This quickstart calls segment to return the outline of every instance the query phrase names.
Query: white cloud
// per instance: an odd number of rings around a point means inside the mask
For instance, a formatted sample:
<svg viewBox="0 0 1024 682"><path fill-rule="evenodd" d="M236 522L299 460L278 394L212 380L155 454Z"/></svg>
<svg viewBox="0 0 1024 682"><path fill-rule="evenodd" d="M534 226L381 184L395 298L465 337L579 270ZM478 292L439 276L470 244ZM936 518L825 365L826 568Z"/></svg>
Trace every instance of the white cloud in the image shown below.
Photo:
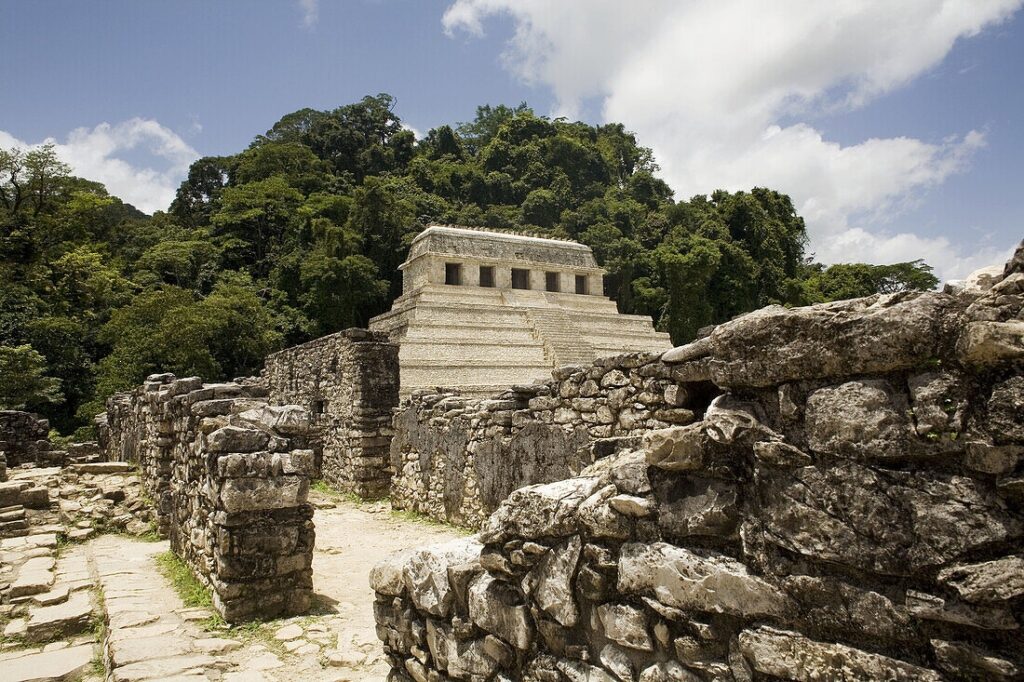
<svg viewBox="0 0 1024 682"><path fill-rule="evenodd" d="M103 183L112 194L148 213L167 209L191 162L199 157L199 153L173 131L154 120L135 118L116 124L103 123L91 128L78 128L70 132L63 143L51 137L39 143L27 143L0 129L0 147L5 148L16 146L26 148L52 143L59 158L70 165L75 175ZM147 152L152 158L153 165L136 165L118 157L128 152Z"/></svg>
<svg viewBox="0 0 1024 682"><path fill-rule="evenodd" d="M309 29L316 25L319 19L319 0L297 0L302 14L302 18L301 25L305 28Z"/></svg>
<svg viewBox="0 0 1024 682"><path fill-rule="evenodd" d="M600 98L603 118L624 122L654 148L665 177L681 199L718 188L734 190L766 185L790 193L808 224L813 249L821 259L885 262L928 254L941 277L958 277L979 258L994 257L995 250L956 255L953 243L942 237L886 234L886 220L953 174L965 170L973 152L984 145L984 133L971 130L939 141L897 137L844 145L829 140L805 120L811 115L849 111L903 86L939 64L957 42L1010 17L1024 0L838 0L829 3L810 0L650 0L626 4L615 0L455 0L442 18L445 31L483 35L486 18L502 14L512 18L516 30L503 56L507 67L523 81L549 86L559 102L553 114L577 116L583 99Z"/></svg>

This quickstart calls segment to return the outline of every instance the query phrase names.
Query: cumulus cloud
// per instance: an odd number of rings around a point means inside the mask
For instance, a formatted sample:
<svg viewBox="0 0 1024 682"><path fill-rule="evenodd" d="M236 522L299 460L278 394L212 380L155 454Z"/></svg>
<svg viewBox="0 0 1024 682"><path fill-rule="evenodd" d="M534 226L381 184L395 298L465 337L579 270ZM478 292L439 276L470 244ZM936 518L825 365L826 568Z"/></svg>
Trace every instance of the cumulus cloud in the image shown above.
<svg viewBox="0 0 1024 682"><path fill-rule="evenodd" d="M167 209L190 164L199 157L199 153L173 131L155 120L135 118L116 124L102 123L92 128L81 127L70 132L63 143L51 137L37 143L27 143L0 129L0 147L8 148L16 146L24 148L38 147L44 144L54 144L58 157L70 165L75 175L103 183L112 194L148 213ZM121 158L127 153L135 157L148 154L152 165L142 165Z"/></svg>
<svg viewBox="0 0 1024 682"><path fill-rule="evenodd" d="M985 145L984 131L960 131L941 141L896 137L840 145L805 121L814 115L835 114L861 107L936 67L957 42L1011 17L1024 0L842 0L833 2L738 0L654 0L625 4L617 0L455 0L443 15L445 32L483 36L487 19L498 14L510 17L516 29L502 57L508 69L525 82L550 87L557 99L556 115L578 116L584 102L596 97L601 104L603 118L625 122L653 147L666 179L681 198L719 188L734 190L766 185L790 193L808 224L814 251L826 262L857 260L882 262L926 256L944 278L960 276L979 259L994 257L994 250L959 255L948 238L887 232L887 222L927 190L968 167L972 153Z"/></svg>
<svg viewBox="0 0 1024 682"><path fill-rule="evenodd" d="M302 18L301 25L305 28L311 28L316 25L319 19L319 0L298 0L299 7L302 13Z"/></svg>

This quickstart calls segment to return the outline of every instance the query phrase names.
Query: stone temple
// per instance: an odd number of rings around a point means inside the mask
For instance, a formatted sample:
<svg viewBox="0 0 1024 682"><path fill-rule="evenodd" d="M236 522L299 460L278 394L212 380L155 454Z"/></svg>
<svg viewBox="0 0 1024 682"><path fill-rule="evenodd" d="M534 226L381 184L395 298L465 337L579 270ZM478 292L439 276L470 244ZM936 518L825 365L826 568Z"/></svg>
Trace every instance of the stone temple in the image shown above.
<svg viewBox="0 0 1024 682"><path fill-rule="evenodd" d="M461 227L431 225L414 239L406 262L402 264L403 291L391 311L370 320L370 330L385 333L400 346L401 391L404 396L416 389L441 386L457 388L466 395L492 394L514 384L549 378L553 368L571 364L591 364L596 358L634 351L659 351L671 348L669 334L655 331L649 316L619 314L615 303L603 295L603 269L597 265L590 247L571 241Z"/></svg>

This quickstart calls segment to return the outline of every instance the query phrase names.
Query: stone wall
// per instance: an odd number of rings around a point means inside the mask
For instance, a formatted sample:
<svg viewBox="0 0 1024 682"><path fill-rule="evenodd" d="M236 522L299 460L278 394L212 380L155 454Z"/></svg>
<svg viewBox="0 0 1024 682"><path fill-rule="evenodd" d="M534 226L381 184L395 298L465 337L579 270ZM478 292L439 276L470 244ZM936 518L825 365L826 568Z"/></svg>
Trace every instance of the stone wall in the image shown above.
<svg viewBox="0 0 1024 682"><path fill-rule="evenodd" d="M446 522L476 527L515 489L529 484L562 480L578 472L598 456L630 444L630 438L658 428L688 424L697 418L718 390L708 382L681 383L670 366L660 361L660 354L634 353L601 359L588 367L573 365L554 370L551 381L525 386L516 386L492 399L470 399L451 390L417 391L397 410L390 458L396 474L391 486L391 503L397 508L412 510ZM598 440L602 442L596 455L590 446Z"/></svg>
<svg viewBox="0 0 1024 682"><path fill-rule="evenodd" d="M1024 246L989 292L900 294L790 310L773 306L720 326L707 337L663 356L675 376L714 382L721 391L698 422L645 433L640 448L619 450L587 467L577 478L517 489L490 517L479 536L396 556L376 566L371 576L379 635L394 668L390 680L608 681L729 680L1012 680L1024 676L1024 651L1020 646L1024 604Z"/></svg>
<svg viewBox="0 0 1024 682"><path fill-rule="evenodd" d="M318 462L323 478L340 490L371 498L387 496L391 474L388 453L391 436L391 411L398 403L399 377L398 346L387 341L387 337L359 329L349 329L273 354L267 358L262 378L269 387L272 401L279 404L299 404L310 410L313 425L319 435L322 461Z"/></svg>
<svg viewBox="0 0 1024 682"><path fill-rule="evenodd" d="M51 464L49 433L49 421L36 414L14 410L2 410L0 414L0 450L5 454L7 467L13 467L27 463L43 466Z"/></svg>
<svg viewBox="0 0 1024 682"><path fill-rule="evenodd" d="M303 613L309 608L312 595L313 509L307 502L309 483L314 472L313 451L307 447L310 432L308 412L300 406L275 407L268 404L266 388L258 383L203 384L198 377L178 379L171 374L151 375L140 389L110 398L107 413L98 420L101 441L110 460L135 462L139 466L146 491L155 502L159 533L170 538L172 550L186 561L196 575L212 589L214 606L227 621Z"/></svg>

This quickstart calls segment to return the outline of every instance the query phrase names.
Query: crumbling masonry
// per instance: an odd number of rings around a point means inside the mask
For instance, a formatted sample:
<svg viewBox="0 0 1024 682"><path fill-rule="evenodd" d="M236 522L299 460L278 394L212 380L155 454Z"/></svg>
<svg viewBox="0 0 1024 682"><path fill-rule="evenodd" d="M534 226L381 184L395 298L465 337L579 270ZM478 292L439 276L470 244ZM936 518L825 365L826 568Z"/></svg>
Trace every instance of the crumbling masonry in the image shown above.
<svg viewBox="0 0 1024 682"><path fill-rule="evenodd" d="M392 664L391 682L415 680L666 682L670 680L1012 680L1024 675L1020 633L1024 614L1024 303L1024 244L992 288L983 292L899 294L796 309L769 307L717 327L709 336L655 358L637 358L636 376L669 377L678 391L705 393L709 381L719 394L705 407L693 402L694 423L648 430L636 446L615 442L575 478L520 488L503 501L476 537L403 553L379 564L371 576L379 635ZM596 365L560 379L560 394L602 382L606 368ZM467 441L463 451L499 446L508 433L491 426ZM438 421L441 431L462 420L459 403L444 397L425 409L449 409ZM523 430L547 417L539 406L510 412ZM474 404L465 416L481 420L487 405ZM449 460L458 447L443 448Z"/></svg>
<svg viewBox="0 0 1024 682"><path fill-rule="evenodd" d="M391 438L391 411L398 404L399 376L398 346L389 342L386 336L359 329L349 329L273 354L267 358L262 378L269 387L271 400L278 404L298 404L307 408L322 448L322 462L319 467L322 477L337 489L367 498L387 496L391 477L388 455Z"/></svg>
<svg viewBox="0 0 1024 682"><path fill-rule="evenodd" d="M102 443L111 459L132 462L139 466L145 488L156 505L159 533L170 537L172 550L186 561L196 575L212 588L214 606L227 621L305 613L312 602L313 509L307 502L310 479L314 473L314 452L308 448L309 418L305 409L297 406L274 407L268 403L266 387L255 383L204 384L198 377L178 379L170 374L151 375L142 388L110 398L106 415L99 420Z"/></svg>

